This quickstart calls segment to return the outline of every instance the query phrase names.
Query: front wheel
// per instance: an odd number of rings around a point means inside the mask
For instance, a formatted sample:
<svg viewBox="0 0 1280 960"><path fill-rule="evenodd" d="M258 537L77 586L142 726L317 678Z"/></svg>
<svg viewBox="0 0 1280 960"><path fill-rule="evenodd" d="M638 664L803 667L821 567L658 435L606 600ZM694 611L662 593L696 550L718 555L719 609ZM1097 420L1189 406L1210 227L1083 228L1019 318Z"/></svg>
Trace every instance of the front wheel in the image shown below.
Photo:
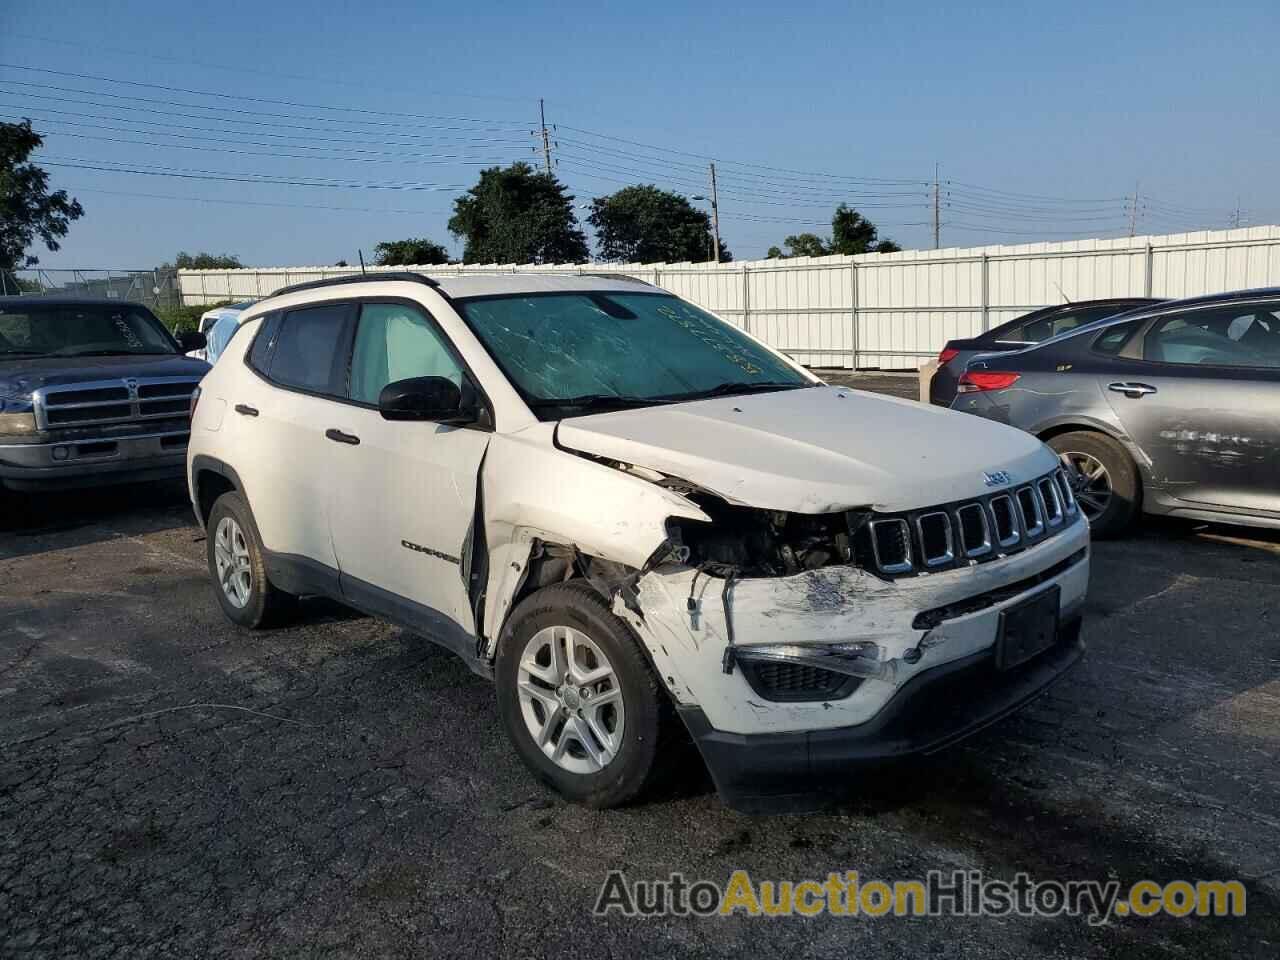
<svg viewBox="0 0 1280 960"><path fill-rule="evenodd" d="M1129 526L1139 506L1141 489L1137 468L1127 451L1112 438L1091 431L1077 431L1054 436L1047 444L1058 453L1064 464L1076 501L1089 522L1092 536L1102 539L1119 535Z"/></svg>
<svg viewBox="0 0 1280 960"><path fill-rule="evenodd" d="M616 807L635 799L654 784L658 758L675 720L655 673L628 628L590 587L570 583L543 588L524 600L512 614L499 647L496 668L498 708L506 730L522 761L535 775L569 799L598 808Z"/></svg>

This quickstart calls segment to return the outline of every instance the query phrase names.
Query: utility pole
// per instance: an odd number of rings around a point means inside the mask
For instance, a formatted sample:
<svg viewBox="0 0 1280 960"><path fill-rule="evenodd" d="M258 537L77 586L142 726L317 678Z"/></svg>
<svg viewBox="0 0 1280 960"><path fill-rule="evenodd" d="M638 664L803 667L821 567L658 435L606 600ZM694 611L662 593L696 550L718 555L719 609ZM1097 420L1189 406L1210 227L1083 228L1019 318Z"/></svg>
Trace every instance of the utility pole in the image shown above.
<svg viewBox="0 0 1280 960"><path fill-rule="evenodd" d="M1233 228L1240 228L1245 224L1246 219L1243 215L1240 204L1240 200L1237 196L1237 203L1234 210L1228 215L1228 225Z"/></svg>
<svg viewBox="0 0 1280 960"><path fill-rule="evenodd" d="M719 263L721 259L720 254L720 244L718 214L718 198L715 163L711 162L709 166L711 191L710 198L712 215L714 262Z"/></svg>
<svg viewBox="0 0 1280 960"><path fill-rule="evenodd" d="M935 162L935 177L933 185L933 243L934 249L940 249L940 196L939 165Z"/></svg>
<svg viewBox="0 0 1280 960"><path fill-rule="evenodd" d="M550 140L545 118L545 110L544 101L541 97L539 100L540 118L540 125L544 157L545 171L549 176L552 173Z"/></svg>
<svg viewBox="0 0 1280 960"><path fill-rule="evenodd" d="M1135 181L1135 192L1132 198L1132 204L1129 210L1129 237L1135 236L1138 214L1140 193L1139 192L1140 183Z"/></svg>

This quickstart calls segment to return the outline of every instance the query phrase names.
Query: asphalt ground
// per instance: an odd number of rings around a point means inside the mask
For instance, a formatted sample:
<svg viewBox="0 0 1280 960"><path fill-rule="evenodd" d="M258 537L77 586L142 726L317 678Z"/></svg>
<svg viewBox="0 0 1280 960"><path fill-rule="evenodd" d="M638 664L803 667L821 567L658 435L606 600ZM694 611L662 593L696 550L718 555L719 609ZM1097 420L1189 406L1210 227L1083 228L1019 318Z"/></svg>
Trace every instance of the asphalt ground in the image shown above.
<svg viewBox="0 0 1280 960"><path fill-rule="evenodd" d="M816 956L907 957L1277 956L1280 942L1280 536L1230 528L1146 523L1128 540L1096 544L1086 621L1087 659L1045 697L977 738L935 758L850 774L848 802L821 814L749 817L724 808L694 756L674 757L676 789L639 807L601 813L568 805L532 780L501 733L491 687L430 642L327 601L306 601L294 625L258 634L234 628L220 615L205 567L204 546L179 485L47 497L26 507L0 539L0 957ZM928 870L982 870L987 878L1158 880L1242 879L1249 893L1246 918L1120 918L1096 927L1077 917L593 917L592 907L610 869L635 880L664 879L674 871L723 884L740 867L757 879L807 879L856 869L863 879L920 879ZM907 378L857 377L856 386L909 392Z"/></svg>

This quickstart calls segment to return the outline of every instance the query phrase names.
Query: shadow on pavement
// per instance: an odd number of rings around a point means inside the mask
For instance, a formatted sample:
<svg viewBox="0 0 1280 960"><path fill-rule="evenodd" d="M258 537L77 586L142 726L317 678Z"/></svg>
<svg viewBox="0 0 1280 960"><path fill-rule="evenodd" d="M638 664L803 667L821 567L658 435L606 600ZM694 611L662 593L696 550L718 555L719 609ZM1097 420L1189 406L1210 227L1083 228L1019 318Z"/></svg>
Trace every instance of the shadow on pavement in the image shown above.
<svg viewBox="0 0 1280 960"><path fill-rule="evenodd" d="M123 535L135 536L189 526L197 532L183 481L31 494L20 494L0 489L0 559L10 559L93 543Z"/></svg>

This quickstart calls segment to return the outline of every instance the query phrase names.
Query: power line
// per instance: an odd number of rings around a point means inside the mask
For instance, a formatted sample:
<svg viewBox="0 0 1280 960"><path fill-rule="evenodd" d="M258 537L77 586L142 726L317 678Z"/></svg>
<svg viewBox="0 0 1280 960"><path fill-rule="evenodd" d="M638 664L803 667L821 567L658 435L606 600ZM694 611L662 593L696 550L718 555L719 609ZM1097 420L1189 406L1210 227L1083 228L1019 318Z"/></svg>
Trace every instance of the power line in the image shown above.
<svg viewBox="0 0 1280 960"><path fill-rule="evenodd" d="M297 159L324 162L349 162L422 165L457 163L462 165L477 166L507 162L505 157L493 157L479 159L456 155L424 155L408 159L337 156L312 156L274 152L268 152L192 144L172 144L55 131L44 134L49 137L70 137L122 144L147 146L165 149L179 149L276 159Z"/></svg>
<svg viewBox="0 0 1280 960"><path fill-rule="evenodd" d="M733 165L779 172L826 178L852 182L898 184L916 184L922 181L917 178L883 178L851 177L842 175L792 169L742 161L723 161L709 155L694 153L595 132L582 128L561 124L566 129L590 136L647 148L683 156L694 157L705 161L716 160L724 165Z"/></svg>
<svg viewBox="0 0 1280 960"><path fill-rule="evenodd" d="M371 86L364 82L357 83L319 76L312 76L265 71L256 68L197 60L188 57L172 58L141 51L107 47L95 42L92 46L71 41L12 32L11 37L76 47L90 51L97 57L105 53L116 53L158 61L175 63L187 68L194 66L231 72L237 75L250 74L315 83L323 83L356 88L366 93ZM527 98L467 93L436 91L415 88L416 95L430 95L446 97L514 102L525 102ZM14 65L14 69L41 70L45 69ZM137 81L119 80L114 82L137 85ZM79 75L85 78L94 79L83 75Z"/></svg>
<svg viewBox="0 0 1280 960"><path fill-rule="evenodd" d="M185 168L158 167L158 169L139 169L137 165L129 167L112 167L79 158L51 159L46 157L41 159L43 165L106 172L200 180L341 189L424 191L450 191L467 189L466 185L454 184L369 182L365 183L322 178L289 179L264 174L238 175L223 171L208 171Z"/></svg>
<svg viewBox="0 0 1280 960"><path fill-rule="evenodd" d="M262 131L242 131L125 117L106 116L42 107L37 107L41 112L97 120L108 120L170 129L158 131L123 130L55 118L46 118L30 115L25 118L37 121L153 135L157 134L190 139L206 139L168 132L173 129L248 136L271 137L279 139L306 140L322 143L357 144L375 144L391 146L435 146L474 143L513 146L523 146L522 141L494 138L454 137L431 137L407 134L402 136L411 139L398 141L376 140L363 135L352 138L315 137L296 134L278 134ZM3 108L16 112L22 112L20 107L0 104ZM296 144L281 144L286 147L301 148ZM361 131L333 131L361 134ZM0 90L0 96L9 95Z"/></svg>
<svg viewBox="0 0 1280 960"><path fill-rule="evenodd" d="M426 216L435 216L448 215L451 211L436 210L434 211L387 208L372 208L243 200L232 200L186 196L178 196L114 190L92 187L68 187L63 188L72 194L91 193L139 198L244 206L307 209L330 211Z"/></svg>
<svg viewBox="0 0 1280 960"><path fill-rule="evenodd" d="M117 96L117 99L194 109L269 118L265 120L240 119L236 117L201 116L137 106L133 103L106 103L25 91L20 95L39 99L102 108L208 120L216 122L276 126L279 119L289 119L330 124L335 123L361 124L410 129L497 132L512 133L511 129L500 127L459 127L436 124L407 124L397 121L379 121L291 115L229 107L212 106L147 98ZM70 91L94 96L114 96L92 91ZM2 91L7 96L18 97L18 92ZM295 129L324 129L307 127L295 127ZM348 131L368 134L372 131ZM0 79L0 84L11 82Z"/></svg>

